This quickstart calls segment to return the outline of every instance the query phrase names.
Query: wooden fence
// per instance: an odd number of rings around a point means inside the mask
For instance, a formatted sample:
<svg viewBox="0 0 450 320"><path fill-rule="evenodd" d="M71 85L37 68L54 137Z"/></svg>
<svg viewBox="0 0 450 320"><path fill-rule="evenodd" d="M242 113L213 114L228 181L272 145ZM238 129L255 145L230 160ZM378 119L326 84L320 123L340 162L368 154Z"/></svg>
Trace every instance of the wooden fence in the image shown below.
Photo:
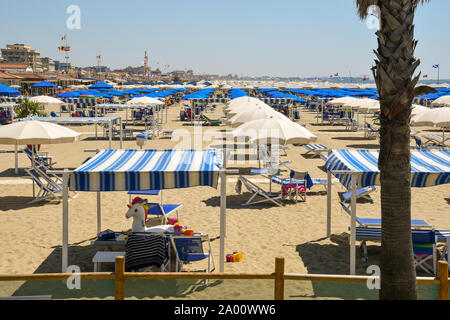
<svg viewBox="0 0 450 320"><path fill-rule="evenodd" d="M237 279L237 280L252 279L266 280L270 279L274 280L274 300L284 300L284 290L285 280L310 281L335 282L343 282L364 283L374 278L367 276L327 275L313 274L290 274L284 272L284 258L275 258L275 272L270 274L264 273L210 273L188 272L159 272L155 273L141 272L125 272L125 264L124 257L116 257L115 262L115 272L101 272L79 273L80 279L115 279L115 300L125 300L125 279L188 279L201 280L212 279L216 280ZM438 285L438 300L448 300L448 265L447 261L439 261L437 275L435 278L429 277L417 277L417 283L420 284ZM5 281L22 281L45 280L64 280L74 276L74 273L57 273L59 274L4 275L0 275L0 282Z"/></svg>

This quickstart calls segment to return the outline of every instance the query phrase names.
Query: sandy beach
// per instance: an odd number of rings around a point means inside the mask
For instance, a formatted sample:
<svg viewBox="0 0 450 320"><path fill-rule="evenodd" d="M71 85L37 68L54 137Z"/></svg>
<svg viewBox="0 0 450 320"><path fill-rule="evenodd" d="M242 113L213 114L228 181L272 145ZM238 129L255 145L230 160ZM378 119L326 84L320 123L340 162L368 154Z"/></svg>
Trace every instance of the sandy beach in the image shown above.
<svg viewBox="0 0 450 320"><path fill-rule="evenodd" d="M326 192L324 186L314 186L307 194L306 202L288 203L282 208L268 204L245 207L240 205L249 198L249 193L237 194L235 188L237 176L230 175L227 182L227 224L226 253L241 251L244 257L242 262L225 264L225 272L274 272L274 257L285 257L285 273L349 274L349 245L348 241L350 218L339 206L339 194L346 190L338 181L332 187L332 236L326 239ZM31 182L23 169L15 176L13 147L2 145L0 149L12 151L1 155L0 168L0 233L2 237L0 244L0 274L60 273L61 265L62 221L62 204L55 201L45 201L30 205L26 203L33 199ZM219 262L219 224L220 194L218 189L206 187L164 190L164 202L184 205L179 212L179 222L198 232L209 235L217 271ZM89 242L96 237L96 193L80 192L78 197L69 202L69 264L78 265L84 273L93 271L92 257L100 249ZM450 230L450 184L432 187L412 189L412 219L425 219L437 229ZM306 124L306 128L318 136L317 142L334 149L378 149L378 140L364 138L364 132L347 132L344 126L316 125L315 113L302 108L300 124ZM57 163L56 168L76 168L87 158L95 154L83 151L90 149L108 149L107 139L95 139L93 126L70 126L74 130L82 133L80 141L70 144L41 145L41 150L49 153ZM210 298L227 299L238 299L244 297L251 299L270 299L273 292L273 283L269 281L226 281L198 290L188 282L185 290L191 290L189 298L206 299ZM129 196L124 192L103 192L102 197L102 229L121 231L130 229L132 221L125 218ZM321 158L311 158L304 147L290 145L286 155L281 159L293 161L288 165L294 170L307 171L314 178L327 178L323 167L325 163ZM380 197L378 190L370 195L374 202L358 201L358 216L380 218ZM169 108L168 122L163 125L164 130L183 129L193 133L194 127L179 120L180 105L176 104ZM368 265L378 264L380 251L379 244L369 242L369 262L363 263L357 250L356 273L365 276ZM303 283L287 288L288 296L295 299L316 297L318 293L314 285ZM147 142L145 149L171 149L180 142L161 137ZM14 293L20 285L11 282L0 286L0 296ZM183 298L168 289L154 294L156 298ZM19 168L30 167L30 160L23 154L19 154ZM207 115L213 119L223 116L223 105L219 104L215 112ZM135 139L123 141L123 148L137 149ZM436 128L418 127L424 133L440 133ZM202 128L217 131L231 128L227 126ZM119 142L117 138L113 142L113 148L119 148ZM112 270L110 265L104 264L102 271ZM205 147L215 141L203 141ZM252 179L264 179L260 176L248 176ZM258 183L268 188L268 183ZM346 292L349 298L357 298ZM274 184L273 191L280 187ZM195 269L196 265L186 267Z"/></svg>

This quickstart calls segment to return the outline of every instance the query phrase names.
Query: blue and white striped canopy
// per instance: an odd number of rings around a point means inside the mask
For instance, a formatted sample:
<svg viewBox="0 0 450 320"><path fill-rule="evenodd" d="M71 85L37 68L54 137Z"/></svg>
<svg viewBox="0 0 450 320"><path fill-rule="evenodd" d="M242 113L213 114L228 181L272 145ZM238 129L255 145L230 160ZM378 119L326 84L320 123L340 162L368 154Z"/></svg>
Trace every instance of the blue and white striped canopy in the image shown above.
<svg viewBox="0 0 450 320"><path fill-rule="evenodd" d="M450 183L450 150L420 150L411 152L411 187L426 187ZM346 171L359 173L357 183L359 187L363 187L375 185L380 185L378 163L379 151L359 150L333 150L331 154L326 162L325 166L328 171ZM351 175L343 173L333 173L347 189L350 187L351 179Z"/></svg>
<svg viewBox="0 0 450 320"><path fill-rule="evenodd" d="M75 170L70 177L70 190L77 191L103 191L156 190L202 186L217 187L220 167L222 166L222 157L220 152L215 150L167 150L163 151L153 150L103 150Z"/></svg>

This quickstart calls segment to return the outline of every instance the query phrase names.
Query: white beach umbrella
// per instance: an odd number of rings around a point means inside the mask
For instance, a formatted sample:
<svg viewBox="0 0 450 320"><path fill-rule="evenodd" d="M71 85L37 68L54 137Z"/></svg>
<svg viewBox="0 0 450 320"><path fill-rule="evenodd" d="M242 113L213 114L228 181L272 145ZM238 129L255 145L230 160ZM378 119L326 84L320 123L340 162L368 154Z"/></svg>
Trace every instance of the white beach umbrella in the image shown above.
<svg viewBox="0 0 450 320"><path fill-rule="evenodd" d="M450 95L445 95L447 96L442 96L432 102L431 105L436 106L450 106Z"/></svg>
<svg viewBox="0 0 450 320"><path fill-rule="evenodd" d="M231 100L226 104L229 106L233 106L234 104L243 103L257 103L262 102L260 99L248 96L243 96Z"/></svg>
<svg viewBox="0 0 450 320"><path fill-rule="evenodd" d="M316 136L304 127L292 121L286 117L279 119L272 117L264 119L254 120L244 124L232 131L232 135L236 138L241 137L248 137L252 142L277 144L283 145L288 144L308 144L317 140L317 136Z"/></svg>
<svg viewBox="0 0 450 320"><path fill-rule="evenodd" d="M237 127L243 124L254 120L265 119L272 117L276 119L282 119L283 115L269 107L270 108L262 107L256 107L258 108L253 108L244 112L238 113L231 117L228 122L233 127Z"/></svg>
<svg viewBox="0 0 450 320"><path fill-rule="evenodd" d="M252 110L255 110L261 108L269 110L274 110L269 106L261 101L258 103L246 103L236 104L224 110L227 116L229 117Z"/></svg>
<svg viewBox="0 0 450 320"><path fill-rule="evenodd" d="M414 116L426 111L430 110L430 108L420 105L414 104L413 103L412 108L411 115Z"/></svg>
<svg viewBox="0 0 450 320"><path fill-rule="evenodd" d="M367 112L375 112L380 110L380 103L378 100L372 99L356 99L355 101L349 102L345 104L345 106L354 108L360 111Z"/></svg>
<svg viewBox="0 0 450 320"><path fill-rule="evenodd" d="M151 105L163 105L164 103L159 100L155 98L149 97L137 97L139 98L134 98L128 101L127 104L134 104Z"/></svg>
<svg viewBox="0 0 450 320"><path fill-rule="evenodd" d="M420 113L411 119L411 124L418 126L433 126L445 128L450 128L450 107L442 107L440 108L434 108L424 112Z"/></svg>
<svg viewBox="0 0 450 320"><path fill-rule="evenodd" d="M18 173L18 169L17 146L20 145L54 144L65 143L70 143L79 140L80 134L68 128L52 123L31 120L27 121L21 121L6 125L0 127L0 144L15 145L15 172Z"/></svg>
<svg viewBox="0 0 450 320"><path fill-rule="evenodd" d="M0 144L26 145L49 144L70 143L78 140L80 135L79 133L73 130L57 124L32 120L20 121L0 127Z"/></svg>
<svg viewBox="0 0 450 320"><path fill-rule="evenodd" d="M64 102L58 99L48 96L36 96L29 99L30 103L31 102L43 104L63 104Z"/></svg>
<svg viewBox="0 0 450 320"><path fill-rule="evenodd" d="M341 105L345 105L349 103L355 102L355 101L359 99L352 97L340 97L342 98L337 98L327 102L327 104L333 105L337 105L337 106Z"/></svg>

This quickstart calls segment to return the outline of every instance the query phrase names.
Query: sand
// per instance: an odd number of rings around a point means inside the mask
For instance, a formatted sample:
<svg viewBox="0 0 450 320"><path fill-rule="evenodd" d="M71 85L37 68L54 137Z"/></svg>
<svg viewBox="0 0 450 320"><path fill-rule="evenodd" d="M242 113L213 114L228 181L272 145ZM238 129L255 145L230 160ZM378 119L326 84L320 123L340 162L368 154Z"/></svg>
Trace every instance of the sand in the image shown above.
<svg viewBox="0 0 450 320"><path fill-rule="evenodd" d="M348 233L350 218L339 206L339 196L345 189L338 183L333 185L332 198L332 236L326 239L326 192L322 186L316 186L308 192L306 202L289 203L283 209L269 204L246 207L240 205L249 198L248 192L240 195L235 192L236 176L230 176L227 185L227 227L226 252L243 251L244 259L239 263L225 263L225 272L273 272L275 257L285 257L285 272L290 273L349 274L349 256ZM23 169L14 175L14 153L2 153L0 164L0 233L2 237L0 244L0 274L52 273L61 271L62 215L62 204L55 201L45 201L31 205L27 204L32 199L32 187ZM219 232L220 190L208 187L197 187L188 189L164 190L164 202L183 204L178 216L182 223L192 229L209 235L217 272L219 265ZM81 192L69 205L69 264L80 266L82 272L93 271L92 258L96 252L103 249L91 245L90 241L96 237L96 193ZM273 298L273 281L248 281L238 282L226 281L222 282L211 282L207 288L187 282L186 288L182 289L179 284L172 290L148 293L149 298L246 299L269 299ZM450 201L450 184L432 187L412 189L412 218L425 219L437 229L450 229L450 218L448 214ZM102 139L96 140L93 134L95 126L70 126L75 130L83 133L80 141L70 144L42 145L41 151L49 152L57 163L55 168L76 168L88 157L94 155L83 150L108 148L108 140ZM378 140L365 139L362 132L346 132L344 126L328 126L316 125L315 114L302 109L300 122L319 137L317 142L332 148L378 149ZM104 192L102 196L102 228L120 231L130 229L132 221L125 219L129 197L126 192ZM282 160L291 160L290 167L300 171L308 171L313 178L326 178L323 159L305 156L306 148L298 146L291 146ZM316 297L353 298L367 297L346 291L329 289L323 291L309 281L286 286L291 300ZM180 105L174 105L169 110L169 120L163 125L164 130L183 130L192 133L195 128L179 120ZM362 201L358 203L358 216L380 218L380 199L378 191L372 194L373 203ZM369 242L369 262L363 263L358 252L356 262L357 274L364 275L368 266L379 262L379 244ZM161 137L147 142L144 148L167 149L175 146L180 142ZM24 285L17 283L0 283L0 296L21 293ZM78 294L82 298L111 298L113 291L108 294ZM220 118L224 106L219 104L216 112L207 114L211 119ZM19 154L19 167L24 168L30 165L28 158ZM216 135L229 126L202 128ZM124 141L124 148L138 148L134 139ZM439 132L435 128L417 128L424 133ZM113 142L113 148L119 148L119 142L117 138ZM112 270L110 265L104 264L102 271ZM131 292L126 297L145 297ZM12 146L0 146L4 150L13 150ZM204 147L215 141L203 141ZM263 179L260 175L250 179ZM99 288L100 280L93 288Z"/></svg>

